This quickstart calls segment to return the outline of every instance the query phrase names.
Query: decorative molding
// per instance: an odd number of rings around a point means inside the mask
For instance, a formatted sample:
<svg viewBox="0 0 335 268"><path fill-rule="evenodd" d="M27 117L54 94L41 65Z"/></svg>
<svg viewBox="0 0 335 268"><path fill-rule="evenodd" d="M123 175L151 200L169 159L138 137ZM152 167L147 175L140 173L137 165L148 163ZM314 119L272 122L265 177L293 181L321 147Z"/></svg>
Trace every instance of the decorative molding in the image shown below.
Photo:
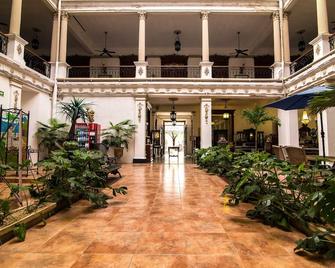
<svg viewBox="0 0 335 268"><path fill-rule="evenodd" d="M141 123L142 113L142 111L143 103L139 102L141 103L138 103L138 122Z"/></svg>
<svg viewBox="0 0 335 268"><path fill-rule="evenodd" d="M209 116L208 117L209 109L209 104L206 103L204 106L205 110L205 120L206 124L208 124L208 120Z"/></svg>
<svg viewBox="0 0 335 268"><path fill-rule="evenodd" d="M280 16L279 11L276 11L272 13L272 16L273 20L280 20Z"/></svg>
<svg viewBox="0 0 335 268"><path fill-rule="evenodd" d="M209 14L211 12L207 11L201 11L201 18L204 20L208 20Z"/></svg>

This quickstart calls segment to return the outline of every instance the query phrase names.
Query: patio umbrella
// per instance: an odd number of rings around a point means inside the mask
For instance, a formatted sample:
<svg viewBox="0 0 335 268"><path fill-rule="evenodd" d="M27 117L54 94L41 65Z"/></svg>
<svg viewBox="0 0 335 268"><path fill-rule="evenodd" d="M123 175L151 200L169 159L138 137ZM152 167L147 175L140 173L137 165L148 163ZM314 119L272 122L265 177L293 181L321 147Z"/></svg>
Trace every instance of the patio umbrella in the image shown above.
<svg viewBox="0 0 335 268"><path fill-rule="evenodd" d="M328 88L327 86L316 86L305 91L282 99L278 101L269 104L264 107L275 108L276 108L284 110L293 110L306 108L308 105L309 101L319 94L325 91L332 90L332 88ZM322 142L323 156L325 159L325 135L323 126L323 122L322 113L320 113L320 120L321 136Z"/></svg>

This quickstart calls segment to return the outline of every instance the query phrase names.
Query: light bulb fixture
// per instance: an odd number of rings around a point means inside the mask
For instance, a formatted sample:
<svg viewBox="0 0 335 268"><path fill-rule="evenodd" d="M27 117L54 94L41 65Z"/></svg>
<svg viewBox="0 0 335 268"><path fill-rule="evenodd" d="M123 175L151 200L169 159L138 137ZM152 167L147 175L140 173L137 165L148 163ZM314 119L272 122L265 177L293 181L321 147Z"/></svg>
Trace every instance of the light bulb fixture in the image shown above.
<svg viewBox="0 0 335 268"><path fill-rule="evenodd" d="M308 125L310 121L310 119L306 110L304 110L303 113L301 123L304 125Z"/></svg>
<svg viewBox="0 0 335 268"><path fill-rule="evenodd" d="M170 119L175 127L175 124L177 120L177 114L175 110L176 110L175 107L175 101L177 101L177 98L169 98L169 99L172 103L172 108L170 114Z"/></svg>
<svg viewBox="0 0 335 268"><path fill-rule="evenodd" d="M222 116L223 116L223 119L228 120L230 117L230 113L229 113L225 111ZM224 108L226 111L227 107L227 101L229 100L225 99L224 100Z"/></svg>
<svg viewBox="0 0 335 268"><path fill-rule="evenodd" d="M174 33L176 36L174 46L176 52L179 52L181 49L181 43L179 35L181 34L181 31L179 30L175 30Z"/></svg>
<svg viewBox="0 0 335 268"><path fill-rule="evenodd" d="M42 32L41 31L40 29L34 27L33 29L34 35L34 36L31 42L31 47L35 50L37 50L39 47L40 43L38 37L38 33Z"/></svg>
<svg viewBox="0 0 335 268"><path fill-rule="evenodd" d="M298 31L297 34L300 35L300 39L298 43L298 49L301 53L302 52L306 49L306 43L304 39L303 35L305 32L304 28L303 30Z"/></svg>

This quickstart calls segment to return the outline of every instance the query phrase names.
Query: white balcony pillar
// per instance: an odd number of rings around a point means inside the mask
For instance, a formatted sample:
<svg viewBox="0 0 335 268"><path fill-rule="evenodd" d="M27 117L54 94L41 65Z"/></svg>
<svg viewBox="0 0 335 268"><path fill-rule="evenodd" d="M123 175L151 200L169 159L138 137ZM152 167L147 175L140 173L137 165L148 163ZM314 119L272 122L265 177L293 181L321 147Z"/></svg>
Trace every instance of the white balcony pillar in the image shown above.
<svg viewBox="0 0 335 268"><path fill-rule="evenodd" d="M200 125L201 131L200 135L201 143L201 148L207 148L212 146L212 102L211 98L202 98L201 101L200 106L201 104L200 111Z"/></svg>
<svg viewBox="0 0 335 268"><path fill-rule="evenodd" d="M146 52L145 54L146 40L146 13L144 12L140 12L139 15L139 34L138 53L138 61L134 63L136 67L136 78L146 78L147 76L147 61L146 63L145 58Z"/></svg>
<svg viewBox="0 0 335 268"><path fill-rule="evenodd" d="M209 12L205 11L201 13L202 25L202 60L200 64L201 68L201 78L205 79L212 78L212 67L213 63L209 61L209 27L208 22Z"/></svg>
<svg viewBox="0 0 335 268"><path fill-rule="evenodd" d="M58 14L56 11L53 15L52 38L51 41L50 64L51 66L50 74L50 78L53 79L55 78L55 70L57 58L57 47L58 47L57 43L58 37L57 38L58 32Z"/></svg>
<svg viewBox="0 0 335 268"><path fill-rule="evenodd" d="M280 23L280 17L279 12L274 12L272 16L273 22L273 31L274 37L273 35L274 41L274 64L272 65L273 73L273 78L278 79L282 78L282 72L281 53L281 42Z"/></svg>
<svg viewBox="0 0 335 268"><path fill-rule="evenodd" d="M279 145L286 146L293 146L298 147L299 145L299 131L298 114L298 110L294 110L286 111L278 109L278 116L281 125L278 127L278 131Z"/></svg>
<svg viewBox="0 0 335 268"><path fill-rule="evenodd" d="M286 77L290 75L290 73L291 55L290 48L290 43L289 24L289 14L286 12L284 12L283 15L283 52L284 68L283 73L285 78Z"/></svg>
<svg viewBox="0 0 335 268"><path fill-rule="evenodd" d="M314 61L316 61L330 52L330 48L329 37L331 36L329 33L328 19L327 2L326 0L316 0L317 16L318 36L313 40L309 43L313 46L314 56Z"/></svg>
<svg viewBox="0 0 335 268"><path fill-rule="evenodd" d="M16 82L12 81L10 81L10 91L9 104L9 108L14 108L21 109L22 105L21 101L22 91L22 85Z"/></svg>
<svg viewBox="0 0 335 268"><path fill-rule="evenodd" d="M11 12L10 23L10 27L8 37L7 55L15 61L20 64L25 65L24 56L24 47L29 43L24 40L24 39L20 37L21 20L22 6L22 0L12 0Z"/></svg>
<svg viewBox="0 0 335 268"><path fill-rule="evenodd" d="M324 133L325 147L325 155L328 156L334 156L335 154L335 122L334 118L335 108L331 108L322 112L322 120ZM320 115L319 113L317 117L318 123L318 137L319 151L319 155L323 156L323 147L322 143L321 126Z"/></svg>
<svg viewBox="0 0 335 268"><path fill-rule="evenodd" d="M135 115L134 122L137 126L136 132L135 135L135 146L133 163L145 163L146 161L146 98L144 97L135 97Z"/></svg>
<svg viewBox="0 0 335 268"><path fill-rule="evenodd" d="M61 20L60 39L59 55L58 72L58 78L63 78L67 77L68 67L69 67L67 63L66 64L67 52L67 48L68 28L68 24L69 16L67 12L62 12L61 16Z"/></svg>

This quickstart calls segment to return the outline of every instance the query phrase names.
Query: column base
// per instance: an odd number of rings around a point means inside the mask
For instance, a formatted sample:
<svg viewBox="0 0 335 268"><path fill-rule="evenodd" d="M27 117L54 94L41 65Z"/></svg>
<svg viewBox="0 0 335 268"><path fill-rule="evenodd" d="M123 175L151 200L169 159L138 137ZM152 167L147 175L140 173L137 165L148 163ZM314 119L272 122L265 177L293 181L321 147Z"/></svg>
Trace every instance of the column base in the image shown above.
<svg viewBox="0 0 335 268"><path fill-rule="evenodd" d="M68 72L70 65L69 65L65 62L59 62L58 65L58 71L57 78L67 78L68 76ZM51 77L55 78L55 73L56 63L54 63L51 65L51 69L50 73Z"/></svg>
<svg viewBox="0 0 335 268"><path fill-rule="evenodd" d="M7 56L9 57L21 65L25 65L24 56L24 47L29 43L19 36L15 34L7 34L8 39L7 52Z"/></svg>
<svg viewBox="0 0 335 268"><path fill-rule="evenodd" d="M330 52L330 48L329 37L332 35L328 33L325 33L320 35L311 41L309 44L313 46L314 57L314 61L315 61L321 58L326 55Z"/></svg>
<svg viewBox="0 0 335 268"><path fill-rule="evenodd" d="M134 62L134 63L136 67L136 73L135 78L144 79L142 78L147 78L147 70L148 62L143 61L143 62L141 61L137 61L139 62Z"/></svg>
<svg viewBox="0 0 335 268"><path fill-rule="evenodd" d="M133 161L133 163L148 163L147 159L145 158L134 158Z"/></svg>
<svg viewBox="0 0 335 268"><path fill-rule="evenodd" d="M201 63L200 61L201 73L201 79L208 79L212 78L212 70L213 62L206 62L202 61Z"/></svg>
<svg viewBox="0 0 335 268"><path fill-rule="evenodd" d="M291 71L290 69L291 63L287 62L288 63L284 63L284 69L283 71L283 66L281 62L275 62L271 67L273 71L273 78L276 79L280 80L281 79L284 77L285 78L291 75Z"/></svg>

